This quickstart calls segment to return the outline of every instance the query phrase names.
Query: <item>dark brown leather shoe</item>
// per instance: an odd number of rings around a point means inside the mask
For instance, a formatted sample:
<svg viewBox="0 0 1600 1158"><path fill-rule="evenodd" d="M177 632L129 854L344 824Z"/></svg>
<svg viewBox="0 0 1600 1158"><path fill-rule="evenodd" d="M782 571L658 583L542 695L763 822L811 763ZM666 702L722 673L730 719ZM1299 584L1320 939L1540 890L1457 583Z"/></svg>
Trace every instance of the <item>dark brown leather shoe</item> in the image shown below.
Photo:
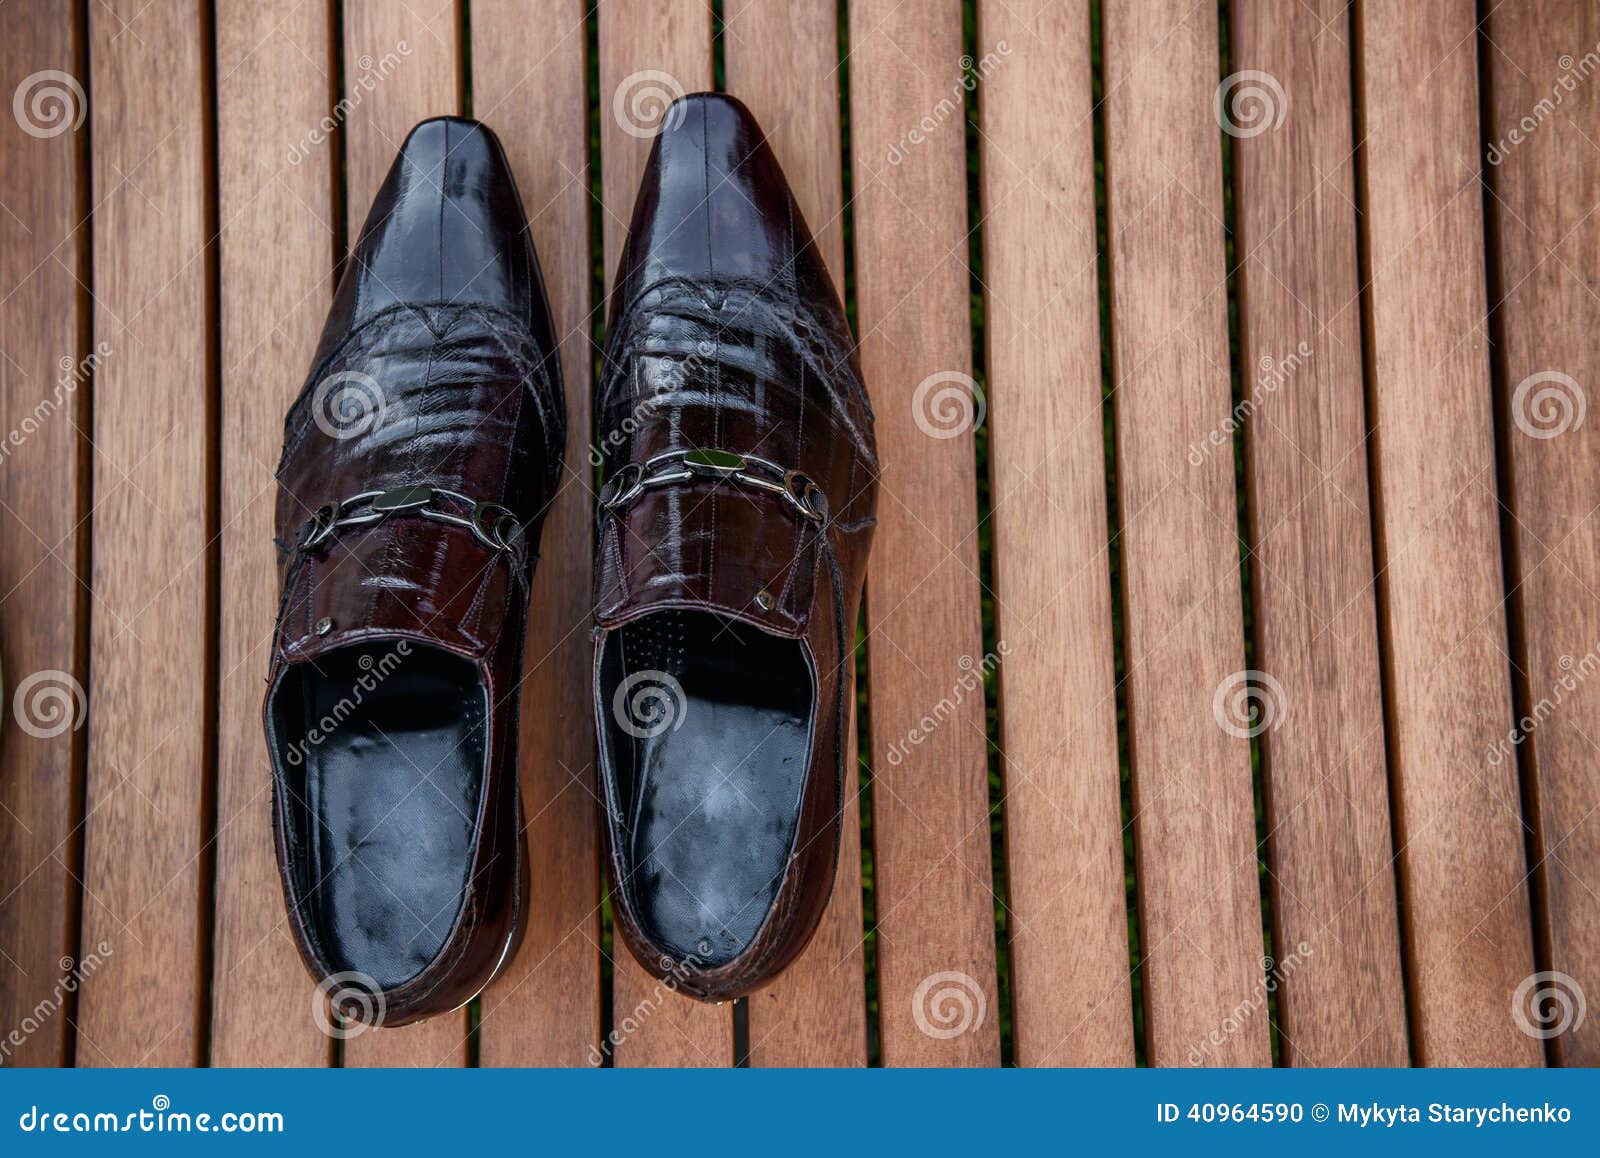
<svg viewBox="0 0 1600 1158"><path fill-rule="evenodd" d="M566 425L559 370L541 278L510 169L495 135L476 122L442 117L414 128L382 186L341 281L311 373L287 419L276 516L283 590L264 715L275 779L274 830L290 921L305 962L344 1013L363 1021L396 1026L458 1007L480 991L512 954L526 906L515 752L527 591L545 511L558 480Z"/></svg>
<svg viewBox="0 0 1600 1158"><path fill-rule="evenodd" d="M830 896L847 793L844 760L854 668L852 641L874 518L877 475L871 413L839 298L775 158L750 113L731 97L696 94L673 105L646 169L616 287L596 424L608 479L601 491L596 568L595 706L600 746L600 782L617 924L637 959L657 976L704 1000L736 998L774 979L807 945Z"/></svg>

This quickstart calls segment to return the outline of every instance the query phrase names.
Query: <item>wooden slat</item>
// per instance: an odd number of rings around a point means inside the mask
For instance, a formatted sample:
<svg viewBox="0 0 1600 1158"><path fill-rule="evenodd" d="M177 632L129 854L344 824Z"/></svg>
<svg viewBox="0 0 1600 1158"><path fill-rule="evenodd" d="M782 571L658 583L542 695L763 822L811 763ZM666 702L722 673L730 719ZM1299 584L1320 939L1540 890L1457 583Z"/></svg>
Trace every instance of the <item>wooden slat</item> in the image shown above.
<svg viewBox="0 0 1600 1158"><path fill-rule="evenodd" d="M1376 609L1358 279L1348 5L1342 0L1315 0L1292 11L1279 5L1240 2L1234 9L1231 69L1264 71L1268 81L1242 81L1225 92L1224 113L1246 133L1233 141L1240 301L1240 360L1247 398L1260 396L1246 429L1256 667L1273 679L1280 715L1261 741L1275 948L1284 976L1278 995L1284 1061L1305 1065L1405 1064L1407 1051L1396 911ZM1265 86L1270 121L1251 122L1248 97L1234 98L1252 83ZM1256 387L1268 365L1281 384L1268 393Z"/></svg>
<svg viewBox="0 0 1600 1158"><path fill-rule="evenodd" d="M1262 986L1262 925L1256 864L1250 749L1243 731L1225 731L1213 711L1213 693L1245 669L1232 441L1192 461L1188 450L1209 432L1225 430L1230 403L1222 174L1211 100L1217 79L1217 9L1173 0L1152 4L1115 0L1105 7L1106 162L1111 250L1113 373L1136 865L1148 1055L1151 1065L1269 1065L1269 1031ZM1233 1018L1241 1004L1255 1015Z"/></svg>
<svg viewBox="0 0 1600 1158"><path fill-rule="evenodd" d="M462 113L460 14L455 0L349 0L344 6L343 33L344 95L349 102L349 113L344 122L347 212L352 246L373 199L407 134L417 122L431 116ZM386 71L385 59L392 53L399 65Z"/></svg>
<svg viewBox="0 0 1600 1158"><path fill-rule="evenodd" d="M591 379L588 142L584 0L540 0L531 7L515 0L476 0L470 13L475 114L496 128L512 163L539 256L562 351L568 430L563 488L545 528L531 599L521 711L520 763L524 813L531 864L530 921L517 959L483 999L479 1061L486 1065L588 1065L600 1037L600 912L594 788L594 736L589 695L593 471L590 459ZM539 28L538 48L529 55L529 29Z"/></svg>
<svg viewBox="0 0 1600 1158"><path fill-rule="evenodd" d="M669 96L710 89L712 77L710 10L702 0L609 0L599 6L600 80L604 255L608 292L618 266L640 178L653 140L630 133L617 118L615 101L620 90L628 108L628 96L642 88ZM725 1066L732 1061L732 1005L707 1006L665 989L641 969L617 937L613 953L613 1024L638 1023L638 1031L622 1035L615 1048L615 1064L626 1066ZM648 1017L632 1016L637 1009L648 1010ZM669 80L640 74L664 73Z"/></svg>
<svg viewBox="0 0 1600 1158"><path fill-rule="evenodd" d="M199 4L114 0L91 9L95 337L112 348L95 381L91 672L83 942L114 950L81 992L77 1059L80 1064L187 1066L201 1061L202 933L211 898L202 892L201 839L209 808L207 724L214 706L207 696L212 598L208 598L208 501L212 490L211 317L207 274L206 35Z"/></svg>
<svg viewBox="0 0 1600 1158"><path fill-rule="evenodd" d="M843 292L844 272L837 4L832 0L753 0L727 9L724 40L729 90L747 104L760 122L787 175L837 287ZM866 1026L861 917L859 799L852 790L844 801L844 829L832 899L809 949L779 979L751 999L749 1007L749 1058L752 1066L817 1065L858 1066L866 1063ZM856 751L851 727L846 784L855 785Z"/></svg>
<svg viewBox="0 0 1600 1158"><path fill-rule="evenodd" d="M461 112L459 12L452 0L409 0L402 4L383 0L346 0L344 7L344 77L347 96L365 75L374 78L357 103L352 101L346 126L347 216L350 245L355 245L375 194L410 129L424 118ZM344 1064L353 1066L460 1065L466 1061L466 1014L442 1015L412 1026L364 1033L345 1042ZM386 54L394 54L401 61L385 78L380 72Z"/></svg>
<svg viewBox="0 0 1600 1158"><path fill-rule="evenodd" d="M1492 145L1491 204L1499 245L1496 357L1513 485L1509 499L1514 558L1511 589L1526 652L1521 664L1532 725L1520 750L1536 790L1537 814L1525 818L1534 826L1544 880L1548 935L1545 968L1560 976L1532 981L1521 996L1586 993L1590 1014L1582 1024L1529 1022L1536 1029L1565 1031L1549 1040L1552 1060L1567 1065L1600 1065L1600 904L1600 781L1595 776L1600 729L1600 698L1590 686L1600 632L1600 557L1595 550L1596 511L1600 509L1600 421L1573 421L1597 406L1600 383L1600 304L1593 278L1600 265L1600 220L1593 211L1600 170L1594 128L1600 121L1600 93L1593 74L1600 35L1600 12L1588 3L1539 0L1500 8L1489 14L1486 58L1492 79L1492 114L1484 130ZM1521 388L1535 374L1567 375Z"/></svg>
<svg viewBox="0 0 1600 1158"><path fill-rule="evenodd" d="M600 87L599 95L602 160L605 274L608 292L626 237L639 180L652 145L652 137L635 135L649 128L642 120L629 133L617 116L619 89L625 109L633 106L630 97L643 90L651 96L636 106L647 115L665 111L655 96L710 90L712 71L709 6L699 0L609 0L599 5ZM648 72L664 73L667 80L639 75Z"/></svg>
<svg viewBox="0 0 1600 1158"><path fill-rule="evenodd" d="M1510 729L1512 717L1487 332L1475 5L1467 0L1423 7L1364 2L1357 6L1360 104L1365 129L1363 206L1368 258L1368 354L1383 620L1391 707L1390 749L1396 798L1396 826L1411 956L1411 1017L1420 1065L1534 1065L1543 1059L1539 1040L1518 1031L1508 1015L1510 992L1534 969L1517 760L1485 758ZM1358 1061L1360 1055L1309 1060Z"/></svg>
<svg viewBox="0 0 1600 1158"><path fill-rule="evenodd" d="M887 1065L993 1065L999 1062L990 830L984 701L965 685L983 656L972 422L939 425L942 398L963 387L938 375L968 375L971 369L962 72L962 11L957 0L910 6L894 0L858 0L850 5L852 122L857 238L857 297L864 376L877 414L877 436L883 471L867 598L881 1044ZM938 122L919 145L907 138L925 116ZM937 708L943 721L930 732L920 722Z"/></svg>
<svg viewBox="0 0 1600 1158"><path fill-rule="evenodd" d="M42 0L0 6L0 92L18 95L39 114L0 118L0 439L0 644L4 650L4 701L0 707L0 913L0 1025L19 1028L42 1005L55 1011L20 1044L0 1040L4 1065L58 1065L70 1055L70 1011L61 1009L62 959L77 955L76 884L72 876L75 783L83 741L82 718L70 703L59 717L50 708L53 690L71 697L84 677L77 643L84 633L85 593L80 584L88 531L78 523L89 497L80 484L80 424L87 414L89 388L77 368L89 352L85 347L87 301L76 280L88 236L77 230L81 187L87 183L75 122L88 111L85 99L45 70L79 76L73 12ZM42 709L24 716L12 708L17 688L32 677L34 691L23 698ZM85 946L86 969L97 969L92 942ZM50 92L63 93L67 103L51 105ZM24 717L39 734L23 730Z"/></svg>
<svg viewBox="0 0 1600 1158"><path fill-rule="evenodd" d="M332 108L330 14L325 4L226 0L217 9L218 190L221 287L221 528L217 865L211 1064L323 1066L331 1048L311 1014L315 991L289 933L271 835L271 776L261 726L262 677L268 668L279 594L274 536L276 444L284 418L310 366L326 313L332 265L332 144L311 138ZM271 103L259 99L263 91L279 94ZM289 137L288 146L263 147Z"/></svg>
<svg viewBox="0 0 1600 1158"><path fill-rule="evenodd" d="M1008 0L980 5L978 38L984 191L985 304L997 637L1009 645L999 673L1013 1014L1017 1061L1023 1065L1132 1065L1134 1053L1120 795L1102 403L1093 150L1083 148L1093 123L1088 0Z"/></svg>

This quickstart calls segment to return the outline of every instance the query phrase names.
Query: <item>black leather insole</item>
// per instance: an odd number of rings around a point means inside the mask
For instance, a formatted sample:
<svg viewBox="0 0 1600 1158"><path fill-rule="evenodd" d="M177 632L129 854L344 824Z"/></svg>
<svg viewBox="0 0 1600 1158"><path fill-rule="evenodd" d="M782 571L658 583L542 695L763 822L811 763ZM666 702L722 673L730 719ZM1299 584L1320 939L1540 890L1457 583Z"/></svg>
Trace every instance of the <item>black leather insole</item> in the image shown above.
<svg viewBox="0 0 1600 1158"><path fill-rule="evenodd" d="M606 755L626 811L620 845L635 910L649 935L671 952L715 966L732 959L750 943L771 906L793 842L808 759L814 684L800 644L706 612L669 611L649 615L609 634L602 662L600 691L608 729Z"/></svg>
<svg viewBox="0 0 1600 1158"><path fill-rule="evenodd" d="M304 747L300 845L309 858L310 880L306 882L311 917L331 970L360 971L387 989L412 978L437 955L454 923L465 892L484 777L486 696L472 664L449 653L413 642L404 657L387 641L338 649L301 668L299 735L284 735L289 743L321 736ZM283 728L292 733L296 721L286 713Z"/></svg>

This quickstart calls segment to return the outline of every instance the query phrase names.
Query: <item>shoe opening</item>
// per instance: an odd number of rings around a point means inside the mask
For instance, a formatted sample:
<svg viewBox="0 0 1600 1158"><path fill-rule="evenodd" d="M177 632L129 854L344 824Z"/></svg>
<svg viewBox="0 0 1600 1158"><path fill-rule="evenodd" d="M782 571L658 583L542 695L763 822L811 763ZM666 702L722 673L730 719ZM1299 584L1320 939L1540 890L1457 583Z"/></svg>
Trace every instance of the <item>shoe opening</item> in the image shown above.
<svg viewBox="0 0 1600 1158"><path fill-rule="evenodd" d="M299 906L330 973L357 972L384 990L414 977L437 956L454 924L466 892L485 779L487 696L474 664L451 653L415 642L388 640L341 647L288 669L273 694L270 711L275 760L289 818Z"/></svg>
<svg viewBox="0 0 1600 1158"><path fill-rule="evenodd" d="M748 947L772 908L794 841L806 778L816 694L814 677L802 643L708 612L673 610L649 614L609 633L603 644L598 677L602 765L620 813L610 819L623 879L619 881L646 936L677 959L708 968L727 963Z"/></svg>

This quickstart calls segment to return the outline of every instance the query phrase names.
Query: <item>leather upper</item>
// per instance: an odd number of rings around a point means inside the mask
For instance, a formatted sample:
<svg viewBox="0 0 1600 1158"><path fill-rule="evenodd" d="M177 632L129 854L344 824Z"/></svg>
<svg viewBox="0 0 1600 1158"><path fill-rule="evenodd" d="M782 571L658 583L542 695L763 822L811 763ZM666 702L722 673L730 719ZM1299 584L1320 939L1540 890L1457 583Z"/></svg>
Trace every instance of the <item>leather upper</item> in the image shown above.
<svg viewBox="0 0 1600 1158"><path fill-rule="evenodd" d="M845 316L832 281L775 157L749 110L729 96L702 94L684 98L669 109L644 174L615 287L595 424L607 482L601 493L596 561L596 716L601 738L601 790L618 926L643 965L693 995L717 1001L749 992L774 977L805 948L830 895L847 793L844 760L854 668L852 641L874 518L878 473L871 412ZM800 645L814 685L802 789L792 808L793 841L752 939L726 954L707 942L699 953L666 942L651 916L661 908L651 889L676 887L635 843L640 801L627 799L601 671L609 634L665 612L707 612ZM644 488L617 505L638 479L670 474L684 452L707 449L760 458L820 495L812 518L781 494L706 474ZM692 883L709 929L717 927L717 904L747 905L750 898L712 899L703 876ZM738 772L759 786L762 769L754 765ZM763 753L732 753L759 766Z"/></svg>
<svg viewBox="0 0 1600 1158"><path fill-rule="evenodd" d="M564 405L551 323L525 220L508 164L495 136L476 122L440 117L413 129L378 194L338 287L312 370L285 423L276 517L283 587L265 717L275 775L274 818L284 889L298 945L314 975L328 972L327 935L313 916L306 839L286 761L286 725L273 701L289 678L347 648L379 641L412 641L464 658L481 682L484 706L481 792L469 836L471 862L458 911L437 954L419 974L384 994L386 1024L398 1024L461 1004L487 983L520 916L515 724L528 584L544 515L558 482L565 434ZM432 503L377 513L370 496L412 486L435 491Z"/></svg>

